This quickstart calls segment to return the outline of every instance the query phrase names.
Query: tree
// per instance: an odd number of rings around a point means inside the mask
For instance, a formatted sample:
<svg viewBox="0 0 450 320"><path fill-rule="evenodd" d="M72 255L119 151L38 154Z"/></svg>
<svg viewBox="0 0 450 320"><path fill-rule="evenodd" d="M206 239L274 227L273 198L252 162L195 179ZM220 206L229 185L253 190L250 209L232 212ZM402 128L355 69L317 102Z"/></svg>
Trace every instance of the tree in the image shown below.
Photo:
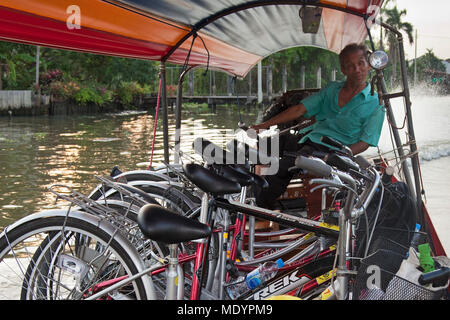
<svg viewBox="0 0 450 320"><path fill-rule="evenodd" d="M435 73L442 73L446 71L445 66L439 58L435 56L432 49L426 49L427 51L426 53L417 59L417 68L418 80L421 81L431 82L431 79ZM413 65L412 63L409 72L413 74Z"/></svg>
<svg viewBox="0 0 450 320"><path fill-rule="evenodd" d="M405 32L411 45L413 42L413 25L410 23L402 21L402 17L406 15L407 13L406 9L399 11L396 5L391 9L382 8L382 13L385 18L385 22L389 25L398 30ZM398 43L396 35L391 32L384 34L386 35L389 48L389 52L390 58L392 62L392 68L391 81L392 85L396 80L397 70L397 62L399 51Z"/></svg>
<svg viewBox="0 0 450 320"><path fill-rule="evenodd" d="M0 42L0 90L5 88L10 89L16 89L24 87L27 88L31 88L33 81L33 74L28 71L29 70L34 70L35 66L35 58L33 50L34 47L14 43L4 42ZM21 72L24 70L28 72Z"/></svg>

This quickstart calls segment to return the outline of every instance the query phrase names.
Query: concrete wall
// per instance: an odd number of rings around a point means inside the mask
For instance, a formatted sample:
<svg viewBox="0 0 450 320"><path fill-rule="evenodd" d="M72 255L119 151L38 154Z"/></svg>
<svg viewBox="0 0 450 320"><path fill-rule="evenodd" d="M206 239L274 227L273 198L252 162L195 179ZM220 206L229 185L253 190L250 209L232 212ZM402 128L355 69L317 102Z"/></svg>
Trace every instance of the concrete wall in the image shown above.
<svg viewBox="0 0 450 320"><path fill-rule="evenodd" d="M6 90L4 91L0 91L0 110L8 110L9 108L13 109L28 108L32 108L33 104L32 95L32 90Z"/></svg>

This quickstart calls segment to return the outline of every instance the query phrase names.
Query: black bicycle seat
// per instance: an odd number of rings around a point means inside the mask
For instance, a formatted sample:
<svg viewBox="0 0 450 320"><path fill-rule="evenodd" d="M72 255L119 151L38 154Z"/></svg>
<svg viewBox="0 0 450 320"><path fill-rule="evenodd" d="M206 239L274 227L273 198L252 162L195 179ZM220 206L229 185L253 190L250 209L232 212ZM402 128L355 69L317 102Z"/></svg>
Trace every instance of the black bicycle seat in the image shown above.
<svg viewBox="0 0 450 320"><path fill-rule="evenodd" d="M217 174L210 170L201 166L200 164L193 163L183 165L184 172L188 178L192 182L203 191L214 195L218 195L238 193L241 191L241 186L239 183L230 180Z"/></svg>
<svg viewBox="0 0 450 320"><path fill-rule="evenodd" d="M210 236L211 230L209 226L200 222L175 213L158 205L149 204L142 207L139 211L137 221L139 227L144 235L152 240L168 244L179 243L204 238Z"/></svg>
<svg viewBox="0 0 450 320"><path fill-rule="evenodd" d="M242 186L248 186L254 183L254 177L248 173L247 173L243 171L236 170L235 168L228 165L220 165L214 164L212 167L215 169L218 174L230 180L238 183Z"/></svg>

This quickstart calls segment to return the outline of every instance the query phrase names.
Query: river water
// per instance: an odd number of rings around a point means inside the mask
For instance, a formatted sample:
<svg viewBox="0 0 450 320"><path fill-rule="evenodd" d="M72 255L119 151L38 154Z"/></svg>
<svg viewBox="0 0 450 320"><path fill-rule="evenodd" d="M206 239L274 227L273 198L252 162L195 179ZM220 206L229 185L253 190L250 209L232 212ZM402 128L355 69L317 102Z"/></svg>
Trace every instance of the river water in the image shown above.
<svg viewBox="0 0 450 320"><path fill-rule="evenodd" d="M69 185L77 191L87 194L98 184L93 175L108 175L113 166L118 165L122 171L146 167L149 161L153 135L154 114L138 112L117 114L106 114L92 116L30 117L0 118L0 230L22 217L34 212L54 207L54 195L47 191L48 187L56 183ZM446 203L449 199L450 185L450 96L413 95L412 96L416 139L419 147L422 173L428 211L447 253L450 253L450 220ZM223 145L233 135L240 117L237 112L225 107L219 107L216 114L189 111L183 113L181 149L192 154L192 141L198 137L204 137ZM159 120L153 159L154 165L162 162L163 158L161 121ZM258 109L241 110L241 120L249 124L254 123L258 117ZM402 127L404 114L402 102L397 99L393 101L398 127ZM388 150L390 143L389 131L385 122L380 142L381 151ZM174 116L170 115L169 124L173 129L175 121ZM365 153L370 156L376 153L376 149L372 148ZM174 142L174 131L170 130L170 141ZM406 133L402 133L402 139L406 138Z"/></svg>

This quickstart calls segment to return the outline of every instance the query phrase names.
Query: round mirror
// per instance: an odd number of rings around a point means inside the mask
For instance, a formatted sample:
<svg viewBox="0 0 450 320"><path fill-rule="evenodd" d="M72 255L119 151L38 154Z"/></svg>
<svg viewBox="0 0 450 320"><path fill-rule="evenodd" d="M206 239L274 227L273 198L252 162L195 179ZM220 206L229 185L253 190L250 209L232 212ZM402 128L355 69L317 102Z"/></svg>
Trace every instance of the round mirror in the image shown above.
<svg viewBox="0 0 450 320"><path fill-rule="evenodd" d="M376 51L370 54L369 59L369 63L371 66L373 68L377 70L381 70L385 68L387 66L389 59L387 54L383 51L379 50L380 51Z"/></svg>

